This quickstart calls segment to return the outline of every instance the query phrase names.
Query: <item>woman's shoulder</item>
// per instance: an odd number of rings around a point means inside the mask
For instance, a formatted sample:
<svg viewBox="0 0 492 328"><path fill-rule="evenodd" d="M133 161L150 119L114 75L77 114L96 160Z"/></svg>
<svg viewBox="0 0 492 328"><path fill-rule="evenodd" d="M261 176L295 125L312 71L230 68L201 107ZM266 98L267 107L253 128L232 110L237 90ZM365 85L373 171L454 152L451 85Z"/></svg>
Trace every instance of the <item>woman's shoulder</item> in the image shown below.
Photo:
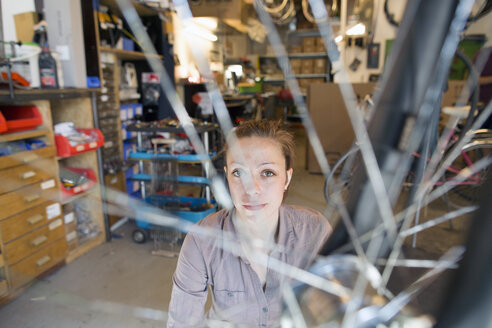
<svg viewBox="0 0 492 328"><path fill-rule="evenodd" d="M281 212L285 218L285 219L289 221L296 230L304 230L311 231L316 230L321 231L325 230L326 232L331 231L331 227L328 221L324 215L317 210L307 207L295 205L282 205Z"/></svg>
<svg viewBox="0 0 492 328"><path fill-rule="evenodd" d="M214 213L210 214L196 223L197 226L208 227L212 227L217 228L224 225L224 222L228 219L229 215L229 211L226 210L226 209L222 209Z"/></svg>
<svg viewBox="0 0 492 328"><path fill-rule="evenodd" d="M301 219L306 220L318 221L321 220L326 220L326 219L322 213L317 210L307 207L296 205L288 205L284 204L281 208L286 215L293 218L297 219L296 221Z"/></svg>
<svg viewBox="0 0 492 328"><path fill-rule="evenodd" d="M230 216L228 211L225 208L214 213L210 214L193 225L189 230L188 234L193 236L194 238L205 239L209 239L210 235L212 231L224 230L224 226L226 226ZM200 238L204 236L206 238Z"/></svg>
<svg viewBox="0 0 492 328"><path fill-rule="evenodd" d="M214 252L217 242L220 241L220 231L224 230L224 225L227 225L229 214L228 210L221 210L211 214L192 225L187 232L182 249L195 248L199 249L204 257L210 257Z"/></svg>

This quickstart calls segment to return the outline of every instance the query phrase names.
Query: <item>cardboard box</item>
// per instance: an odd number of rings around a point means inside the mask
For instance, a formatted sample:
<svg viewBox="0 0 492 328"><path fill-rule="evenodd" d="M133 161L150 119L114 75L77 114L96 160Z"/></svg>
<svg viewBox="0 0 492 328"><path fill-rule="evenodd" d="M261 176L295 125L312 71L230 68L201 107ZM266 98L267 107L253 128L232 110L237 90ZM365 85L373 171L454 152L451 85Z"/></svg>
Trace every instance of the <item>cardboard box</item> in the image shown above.
<svg viewBox="0 0 492 328"><path fill-rule="evenodd" d="M312 59L302 59L301 62L302 60L301 74L312 74L313 72L314 64L314 60Z"/></svg>
<svg viewBox="0 0 492 328"><path fill-rule="evenodd" d="M298 82L301 93L306 94L307 94L307 89L310 82L310 80L309 79L301 78L297 80L299 81Z"/></svg>
<svg viewBox="0 0 492 328"><path fill-rule="evenodd" d="M309 85L307 95L307 103L309 111L317 133L323 146L324 152L330 164L333 165L351 146L354 141L354 134L338 84L332 83L314 83ZM377 83L355 83L353 85L356 97L360 96L361 100L367 94L372 93ZM310 173L321 173L321 171L313 151L310 145L308 145L306 164L307 168Z"/></svg>
<svg viewBox="0 0 492 328"><path fill-rule="evenodd" d="M32 42L34 34L34 25L38 23L38 14L35 12L27 12L14 15L14 19L16 31L17 40L23 42Z"/></svg>
<svg viewBox="0 0 492 328"><path fill-rule="evenodd" d="M314 58L313 69L313 73L316 74L323 74L327 73L326 68L327 70L326 63L327 62L326 58L316 58L315 60Z"/></svg>
<svg viewBox="0 0 492 328"><path fill-rule="evenodd" d="M193 17L220 17L220 19L240 19L241 17L242 10L245 5L242 0L203 0L192 4L190 2L190 6Z"/></svg>
<svg viewBox="0 0 492 328"><path fill-rule="evenodd" d="M297 53L301 53L303 52L303 48L302 45L290 45L289 48L289 53L293 54Z"/></svg>
<svg viewBox="0 0 492 328"><path fill-rule="evenodd" d="M449 80L448 83L448 87L447 91L443 93L442 100L442 107L447 106L451 106L455 105L458 101L463 90L466 81L462 80Z"/></svg>
<svg viewBox="0 0 492 328"><path fill-rule="evenodd" d="M312 78L314 79L309 79L310 83L309 81L309 85L312 84L321 84L325 83L325 79L323 78Z"/></svg>
<svg viewBox="0 0 492 328"><path fill-rule="evenodd" d="M302 46L304 50L302 51L307 52L306 49L306 48L310 47L315 48L316 44L316 38L314 37L303 37L302 40Z"/></svg>
<svg viewBox="0 0 492 328"><path fill-rule="evenodd" d="M304 46L303 49L303 53L316 53L317 50L315 45L307 45L309 46Z"/></svg>
<svg viewBox="0 0 492 328"><path fill-rule="evenodd" d="M290 65L293 73L297 75L297 74L301 74L302 68L302 63L301 59L291 59L290 61Z"/></svg>

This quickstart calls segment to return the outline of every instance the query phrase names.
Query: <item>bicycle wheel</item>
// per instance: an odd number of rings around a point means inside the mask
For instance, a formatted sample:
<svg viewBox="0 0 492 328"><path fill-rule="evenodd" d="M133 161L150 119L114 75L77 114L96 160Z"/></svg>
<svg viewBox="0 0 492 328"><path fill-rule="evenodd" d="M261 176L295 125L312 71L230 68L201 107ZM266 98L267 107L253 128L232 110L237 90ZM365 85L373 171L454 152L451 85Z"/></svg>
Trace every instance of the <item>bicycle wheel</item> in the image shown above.
<svg viewBox="0 0 492 328"><path fill-rule="evenodd" d="M377 260L388 260L390 252L396 251L395 261L401 259L401 246L397 238L404 237L408 230L399 229L403 219L397 220L391 208L401 191L401 187L410 159L408 153L415 151L421 141L422 131L428 128L428 113L440 99L441 90L445 77L440 80L441 74L448 72L451 59L442 48L454 53L458 42L451 31L460 30L459 1L434 0L430 1L409 1L396 42L393 48L396 52L388 57L380 88L375 114L367 130L354 115L350 115L358 142L365 147L354 157L350 166L347 158L340 163L326 179L327 198L338 199L327 191L333 184L337 167L348 167L342 174L342 186L350 192L345 212L349 218L345 228L339 224L320 255L328 262L313 267L312 272L319 274L320 280L307 272L302 282L308 286L299 293L298 302L291 309L292 323L303 322L298 307L310 304L314 306L306 309L314 318L310 323L337 328L342 321L344 327L367 327L389 322L402 308L401 298L414 293L416 287L420 287L422 279L416 279L414 284L401 285L394 292L397 297L388 297L389 301L383 300L385 286L379 288L380 281L385 278L387 261L382 264ZM294 93L301 94L288 63L287 55L272 20L271 15L258 10L258 17L267 29L269 38L285 77L286 84ZM302 97L294 96L310 141L314 147L323 172L328 172L322 148ZM316 9L312 13L316 20L330 59L337 67L342 68L333 38L333 31ZM320 286L329 282L351 290L347 293L338 293L336 301L341 307L333 306L341 311L331 315L328 308L332 302L315 297ZM210 76L204 55L199 53L198 68L206 76ZM458 258L455 253L452 259L444 258L442 262L435 263L438 272L449 262L456 263ZM363 276L373 288L366 294L365 289L358 286L359 276ZM345 319L356 313L362 319L350 326ZM276 12L286 1L269 1ZM353 103L352 94L344 91L343 95L347 104ZM372 279L375 266L382 273L380 278ZM177 10L178 14L187 19L187 11ZM349 86L341 77L340 89ZM348 255L343 260L337 261L337 254ZM216 88L212 82L210 88L212 95ZM325 6L318 0L318 7L325 10ZM359 164L358 158L363 158L365 165ZM215 109L225 107L219 102ZM335 270L325 270L330 266L335 266ZM222 126L229 126L221 123L221 116L217 115ZM187 2L180 2L177 6L183 6ZM353 254L357 254L357 260L353 260ZM269 10L260 5L257 9L261 9ZM469 310L468 317L475 315ZM341 189L334 188L338 195ZM388 265L389 270L391 275L392 265ZM434 96L439 99L427 100ZM371 246L379 249L372 251ZM289 326L307 326L293 324Z"/></svg>
<svg viewBox="0 0 492 328"><path fill-rule="evenodd" d="M492 155L492 140L474 140L463 148L459 156L455 159L446 172L446 183L452 183L453 179L462 172L473 172L473 174L466 180L453 187L452 192L449 196L449 199L452 205L456 207L460 207L472 204L477 204L479 200L483 197L484 187L487 173L490 169L490 165L477 171L474 167L474 164L480 160L486 158L490 158Z"/></svg>
<svg viewBox="0 0 492 328"><path fill-rule="evenodd" d="M354 146L341 157L334 165L325 181L324 188L325 199L329 203L336 206L337 205L346 204L348 194L353 182L352 176L353 174L360 164L359 151L359 146Z"/></svg>

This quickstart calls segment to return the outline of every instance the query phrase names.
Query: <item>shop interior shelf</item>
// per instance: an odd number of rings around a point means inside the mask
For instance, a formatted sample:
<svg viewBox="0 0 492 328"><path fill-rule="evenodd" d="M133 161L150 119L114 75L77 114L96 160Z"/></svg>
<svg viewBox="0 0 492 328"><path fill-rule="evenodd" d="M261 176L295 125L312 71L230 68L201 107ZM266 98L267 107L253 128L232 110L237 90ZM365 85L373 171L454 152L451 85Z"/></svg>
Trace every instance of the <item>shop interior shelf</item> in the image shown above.
<svg viewBox="0 0 492 328"><path fill-rule="evenodd" d="M159 208L184 220L195 223L206 217L208 215L216 212L217 208L216 202L213 199L209 205L205 198L200 198L184 196L152 195L145 198L145 203L152 206L152 216L155 217L155 208ZM145 214L150 212L148 205L144 205L136 208L136 222L138 227L146 229L156 229L164 227L164 224L159 224L158 220L154 220L151 222L145 219Z"/></svg>
<svg viewBox="0 0 492 328"><path fill-rule="evenodd" d="M13 132L33 129L39 125L43 123L42 117L37 107L32 105L28 105L26 106L2 106L0 109L0 133Z"/></svg>
<svg viewBox="0 0 492 328"><path fill-rule="evenodd" d="M25 139L33 138L44 137L50 134L49 130L45 128L36 128L38 129L34 129L26 131L22 131L4 134L0 135L0 142L6 142Z"/></svg>
<svg viewBox="0 0 492 328"><path fill-rule="evenodd" d="M85 152L94 150L104 145L104 137L99 129L92 128L90 129L78 129L76 130L89 136L95 136L96 140L88 143L75 145L75 146L70 145L68 138L62 135L55 135L55 141L57 148L57 155L60 157L69 157L80 154Z"/></svg>
<svg viewBox="0 0 492 328"><path fill-rule="evenodd" d="M210 179L205 177L193 176L178 176L176 181L180 184L197 185L210 185ZM173 177L169 176L158 176L158 177L143 173L139 173L133 175L129 177L130 180L139 181L151 182L153 180L169 181L173 181Z"/></svg>
<svg viewBox="0 0 492 328"><path fill-rule="evenodd" d="M76 195L86 192L94 187L97 183L97 178L93 170L88 168L83 168L65 167L65 169L70 171L79 175L83 175L90 180L80 185L76 186L72 188L66 188L61 181L60 186L62 193L62 201L65 201Z"/></svg>
<svg viewBox="0 0 492 328"><path fill-rule="evenodd" d="M176 160L179 162L200 162L201 160L205 160L209 158L212 160L216 158L217 154L216 152L213 152L208 155L192 154L177 154L161 153L157 153L150 152L152 153L142 152L130 152L129 159L136 160L150 160L154 159L167 160Z"/></svg>

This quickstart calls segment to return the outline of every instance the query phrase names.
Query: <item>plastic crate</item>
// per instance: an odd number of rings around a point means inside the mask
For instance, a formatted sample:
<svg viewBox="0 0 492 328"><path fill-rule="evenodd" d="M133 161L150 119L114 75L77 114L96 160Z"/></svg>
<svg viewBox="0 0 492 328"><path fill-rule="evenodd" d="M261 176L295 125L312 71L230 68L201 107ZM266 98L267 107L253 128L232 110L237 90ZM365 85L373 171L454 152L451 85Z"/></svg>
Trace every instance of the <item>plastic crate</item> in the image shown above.
<svg viewBox="0 0 492 328"><path fill-rule="evenodd" d="M262 91L263 83L263 79L259 80L261 81L255 81L255 83L247 83L243 82L238 84L238 90L240 94L252 94L261 93Z"/></svg>
<svg viewBox="0 0 492 328"><path fill-rule="evenodd" d="M65 169L81 175L85 175L89 180L83 184L69 189L64 186L62 182L60 182L60 188L62 192L62 199L67 199L75 195L85 192L93 187L97 184L97 178L93 170L89 168L83 168L65 167Z"/></svg>
<svg viewBox="0 0 492 328"><path fill-rule="evenodd" d="M104 137L102 133L99 129L78 129L76 130L87 135L95 135L97 140L89 143L72 146L70 144L68 138L62 135L55 135L55 141L57 148L57 155L60 157L68 157L72 156L89 151L94 150L104 145Z"/></svg>
<svg viewBox="0 0 492 328"><path fill-rule="evenodd" d="M217 205L214 199L210 202L212 207L197 211L166 209L166 205L173 203L187 204L191 208L201 206L207 204L206 198L202 198L182 196L152 195L145 197L145 202L151 205L162 209L187 221L194 223L217 211ZM136 223L138 227L146 229L158 229L159 225L152 224L144 220L138 218L143 216L138 214L143 210L141 208L137 208L136 213Z"/></svg>
<svg viewBox="0 0 492 328"><path fill-rule="evenodd" d="M41 114L36 106L2 106L0 109L0 133L8 133L13 132L33 129L39 125L43 122Z"/></svg>

